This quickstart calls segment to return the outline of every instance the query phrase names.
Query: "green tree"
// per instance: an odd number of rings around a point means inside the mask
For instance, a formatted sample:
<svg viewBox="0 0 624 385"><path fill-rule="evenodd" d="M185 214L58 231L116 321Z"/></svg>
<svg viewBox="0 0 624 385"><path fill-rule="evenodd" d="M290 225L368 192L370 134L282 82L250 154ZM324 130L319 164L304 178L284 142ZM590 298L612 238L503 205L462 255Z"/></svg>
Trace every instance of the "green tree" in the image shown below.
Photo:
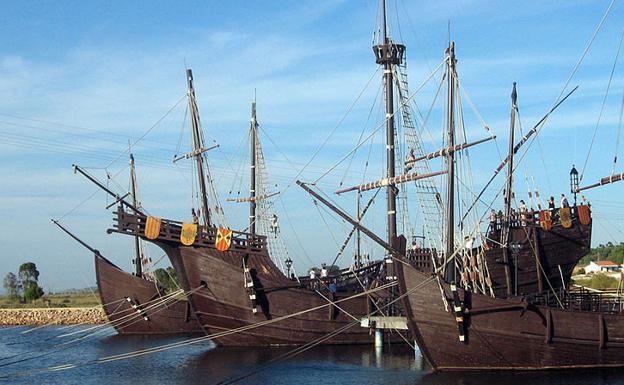
<svg viewBox="0 0 624 385"><path fill-rule="evenodd" d="M581 259L580 264L583 265L589 264L590 261L605 260L609 260L615 262L613 263L622 264L624 261L624 243L614 244L611 242L609 242L605 245L601 244L591 250L590 253Z"/></svg>
<svg viewBox="0 0 624 385"><path fill-rule="evenodd" d="M165 268L159 268L154 271L154 275L157 281L164 290L169 293L178 290L180 286L178 282L176 270L172 267Z"/></svg>
<svg viewBox="0 0 624 385"><path fill-rule="evenodd" d="M35 263L31 262L26 262L21 265L18 272L19 284L23 292L23 296L25 301L33 301L41 297L44 293L43 289L38 285L38 279L40 274L37 268Z"/></svg>
<svg viewBox="0 0 624 385"><path fill-rule="evenodd" d="M37 268L35 263L27 262L22 264L19 268L18 274L20 283L24 292L29 288L34 286L38 286L38 279L40 274Z"/></svg>
<svg viewBox="0 0 624 385"><path fill-rule="evenodd" d="M331 276L331 274L335 274L339 272L340 271L340 267L336 265L329 265L331 266L327 267L328 272Z"/></svg>
<svg viewBox="0 0 624 385"><path fill-rule="evenodd" d="M10 272L5 277L3 281L3 286L6 290L9 298L16 298L18 295L18 281L16 276L14 273Z"/></svg>
<svg viewBox="0 0 624 385"><path fill-rule="evenodd" d="M37 285L33 285L35 286L31 286L24 290L24 300L28 302L31 302L36 300L42 297L44 293L43 289Z"/></svg>

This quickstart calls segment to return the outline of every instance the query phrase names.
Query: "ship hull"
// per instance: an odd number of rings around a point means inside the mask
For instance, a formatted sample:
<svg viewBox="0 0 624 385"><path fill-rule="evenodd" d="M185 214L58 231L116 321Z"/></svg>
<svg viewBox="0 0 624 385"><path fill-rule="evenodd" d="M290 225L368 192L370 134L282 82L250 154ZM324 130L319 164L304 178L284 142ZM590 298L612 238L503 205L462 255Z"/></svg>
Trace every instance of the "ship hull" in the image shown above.
<svg viewBox="0 0 624 385"><path fill-rule="evenodd" d="M510 293L524 294L541 292L545 290L568 287L573 270L579 260L591 251L591 224L583 225L575 219L571 228L565 228L558 224L549 231L545 231L538 226L521 226L511 229L508 244L516 243L520 246L517 256L509 251L508 256L510 286ZM490 241L489 248L485 253L493 289L497 297L504 297L508 296L507 287L507 281L503 248Z"/></svg>
<svg viewBox="0 0 624 385"><path fill-rule="evenodd" d="M105 258L95 255L95 261L97 282L101 301L108 320L120 334L174 335L203 333L191 312L188 301L167 302L167 304L146 309L143 313L149 320L145 320L132 306L133 302L137 306L154 303L162 295L154 283L135 276L123 271ZM130 298L132 303L124 299Z"/></svg>
<svg viewBox="0 0 624 385"><path fill-rule="evenodd" d="M541 370L548 369L624 367L624 317L620 314L604 314L596 312L564 310L542 306L526 305L519 297L500 299L458 290L464 309L465 342L460 341L458 324L453 310L453 298L449 284L441 280L441 285L449 304L449 311L445 310L438 282L431 274L426 274L406 265L398 264L397 274L399 281L399 288L408 318L408 325L425 358L434 370L445 371L482 370Z"/></svg>
<svg viewBox="0 0 624 385"><path fill-rule="evenodd" d="M196 316L207 335L248 327L246 331L239 331L213 339L220 346L265 346L302 345L315 341L322 345L351 344L370 344L374 339L369 330L360 326L359 319L370 312L370 304L366 295L340 302L336 307L330 305L329 301L339 301L352 295L352 292L331 294L327 289L319 289L319 294L313 290L297 287L297 282L286 278L265 254L250 254L246 263L254 275L257 301L257 313L252 312L252 303L245 285L242 257L239 253L223 252L202 248L164 246L175 267L182 269L184 278L181 282L187 285L186 291L196 290L189 298ZM345 330L328 339L330 333L337 332L341 327ZM258 327L254 325L263 322L268 323ZM281 317L286 319L270 322Z"/></svg>

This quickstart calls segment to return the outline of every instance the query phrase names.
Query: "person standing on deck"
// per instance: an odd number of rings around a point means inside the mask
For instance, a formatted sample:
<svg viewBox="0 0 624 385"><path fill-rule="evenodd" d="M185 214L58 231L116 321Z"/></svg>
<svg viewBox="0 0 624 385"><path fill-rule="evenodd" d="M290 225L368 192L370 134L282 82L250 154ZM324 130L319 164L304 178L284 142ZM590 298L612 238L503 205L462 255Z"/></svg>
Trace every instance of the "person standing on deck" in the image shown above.
<svg viewBox="0 0 624 385"><path fill-rule="evenodd" d="M328 271L325 263L323 263L321 268L320 275L321 279L327 278L328 276Z"/></svg>
<svg viewBox="0 0 624 385"><path fill-rule="evenodd" d="M566 199L565 194L561 194L561 198L560 203L561 201L561 207L563 208L570 207L567 198Z"/></svg>
<svg viewBox="0 0 624 385"><path fill-rule="evenodd" d="M496 229L497 215L496 211L493 209L491 209L489 217L490 223L490 231L492 232Z"/></svg>
<svg viewBox="0 0 624 385"><path fill-rule="evenodd" d="M191 212L193 223L194 224L199 224L199 221L198 216L193 207L191 210Z"/></svg>
<svg viewBox="0 0 624 385"><path fill-rule="evenodd" d="M404 173L407 173L411 171L414 165L415 159L414 151L411 147L407 156L405 164L406 164Z"/></svg>
<svg viewBox="0 0 624 385"><path fill-rule="evenodd" d="M521 223L522 226L526 226L527 218L527 207L524 201L525 200L520 200L520 204L519 207Z"/></svg>

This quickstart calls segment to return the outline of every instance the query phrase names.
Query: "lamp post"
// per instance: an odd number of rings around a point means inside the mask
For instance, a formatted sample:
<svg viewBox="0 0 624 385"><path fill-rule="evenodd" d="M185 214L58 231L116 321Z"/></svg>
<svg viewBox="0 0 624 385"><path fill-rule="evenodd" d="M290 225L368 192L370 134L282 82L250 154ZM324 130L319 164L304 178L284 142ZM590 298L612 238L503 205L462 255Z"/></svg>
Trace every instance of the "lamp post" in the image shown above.
<svg viewBox="0 0 624 385"><path fill-rule="evenodd" d="M514 294L517 295L518 293L518 288L517 284L518 280L518 255L520 250L522 246L522 244L518 242L511 242L510 245L511 251L514 258Z"/></svg>
<svg viewBox="0 0 624 385"><path fill-rule="evenodd" d="M570 172L570 181L571 193L573 194L574 200L574 206L578 205L577 204L577 194L579 186L579 177L578 172L575 167L574 164Z"/></svg>
<svg viewBox="0 0 624 385"><path fill-rule="evenodd" d="M291 276L291 269L293 262L289 256L285 261L285 263L287 270L287 275L289 279Z"/></svg>

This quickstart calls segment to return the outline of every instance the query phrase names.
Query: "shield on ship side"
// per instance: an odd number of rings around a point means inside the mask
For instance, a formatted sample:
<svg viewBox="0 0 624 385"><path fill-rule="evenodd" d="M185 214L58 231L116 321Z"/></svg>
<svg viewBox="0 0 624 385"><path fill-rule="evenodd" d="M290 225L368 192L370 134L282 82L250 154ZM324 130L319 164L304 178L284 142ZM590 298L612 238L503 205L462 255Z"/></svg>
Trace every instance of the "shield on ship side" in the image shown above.
<svg viewBox="0 0 624 385"><path fill-rule="evenodd" d="M158 238L160 232L161 220L160 218L148 216L147 219L145 227L145 231L144 231L146 238L153 240Z"/></svg>
<svg viewBox="0 0 624 385"><path fill-rule="evenodd" d="M540 227L544 230L549 232L552 228L552 223L551 212L548 210L543 210L539 211L539 219Z"/></svg>
<svg viewBox="0 0 624 385"><path fill-rule="evenodd" d="M563 207L559 209L559 213L560 221L563 227L566 228L571 228L572 224L571 211L569 207Z"/></svg>
<svg viewBox="0 0 624 385"><path fill-rule="evenodd" d="M197 224L185 223L184 223L181 230L180 239L181 243L186 246L189 246L193 244L196 238L197 230Z"/></svg>
<svg viewBox="0 0 624 385"><path fill-rule="evenodd" d="M581 205L576 207L579 219L579 222L583 225L589 225L591 222L591 214L589 206L585 205Z"/></svg>
<svg viewBox="0 0 624 385"><path fill-rule="evenodd" d="M230 248L232 236L232 231L228 229L224 228L218 228L215 242L215 246L218 251L226 251Z"/></svg>

